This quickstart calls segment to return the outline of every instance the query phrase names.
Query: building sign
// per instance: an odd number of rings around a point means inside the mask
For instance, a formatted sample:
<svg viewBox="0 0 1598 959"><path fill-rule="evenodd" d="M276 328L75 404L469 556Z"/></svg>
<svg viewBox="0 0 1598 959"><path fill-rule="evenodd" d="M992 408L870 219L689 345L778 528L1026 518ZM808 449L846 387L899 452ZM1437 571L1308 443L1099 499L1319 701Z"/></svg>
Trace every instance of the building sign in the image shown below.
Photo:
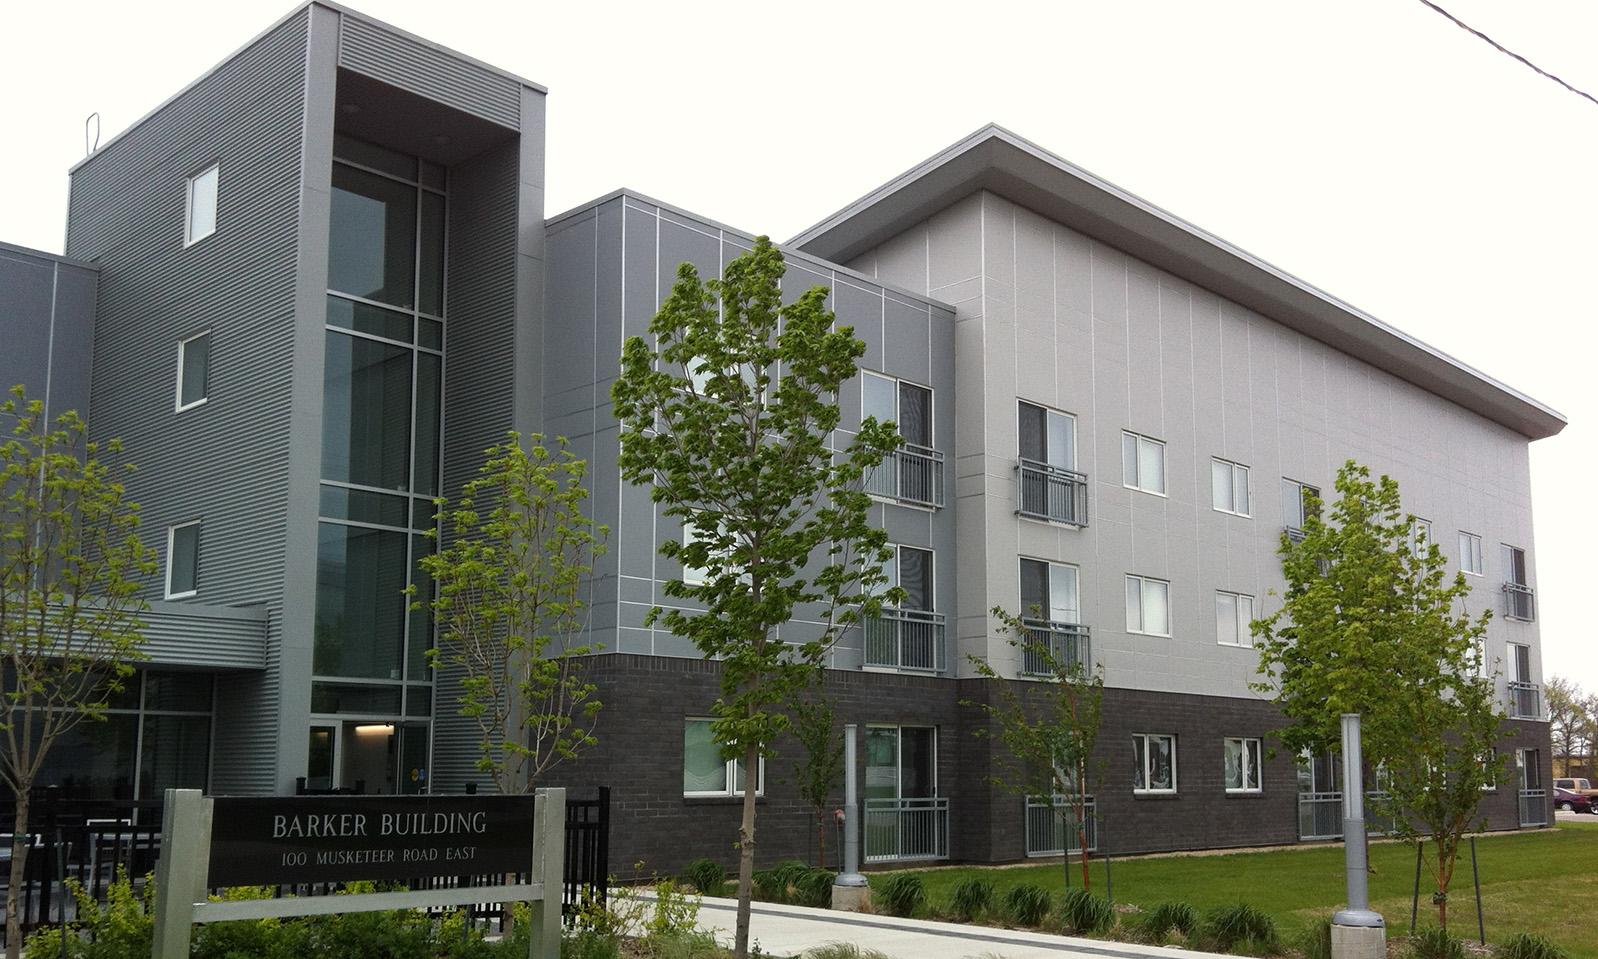
<svg viewBox="0 0 1598 959"><path fill-rule="evenodd" d="M215 887L288 883L382 880L526 872L533 855L534 796L330 796L270 798L215 798L207 885Z"/></svg>

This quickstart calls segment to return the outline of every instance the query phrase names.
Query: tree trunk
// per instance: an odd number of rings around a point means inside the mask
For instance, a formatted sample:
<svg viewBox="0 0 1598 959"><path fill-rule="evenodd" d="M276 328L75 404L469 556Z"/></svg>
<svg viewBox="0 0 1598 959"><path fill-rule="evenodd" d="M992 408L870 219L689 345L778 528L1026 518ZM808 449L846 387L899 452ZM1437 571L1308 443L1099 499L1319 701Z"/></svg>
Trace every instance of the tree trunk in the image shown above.
<svg viewBox="0 0 1598 959"><path fill-rule="evenodd" d="M760 744L751 744L746 747L744 759L745 775L742 816L739 834L739 877L734 959L747 959L750 936L751 904L755 851L755 830L756 792L759 784Z"/></svg>
<svg viewBox="0 0 1598 959"><path fill-rule="evenodd" d="M5 929L6 941L6 959L19 959L21 952L22 937L21 931L20 898L23 885L26 859L29 850L28 833L30 811L28 790L20 790L16 798L8 884L5 903L6 911Z"/></svg>
<svg viewBox="0 0 1598 959"><path fill-rule="evenodd" d="M826 819L824 810L817 810L818 844L818 867L826 870L825 845Z"/></svg>

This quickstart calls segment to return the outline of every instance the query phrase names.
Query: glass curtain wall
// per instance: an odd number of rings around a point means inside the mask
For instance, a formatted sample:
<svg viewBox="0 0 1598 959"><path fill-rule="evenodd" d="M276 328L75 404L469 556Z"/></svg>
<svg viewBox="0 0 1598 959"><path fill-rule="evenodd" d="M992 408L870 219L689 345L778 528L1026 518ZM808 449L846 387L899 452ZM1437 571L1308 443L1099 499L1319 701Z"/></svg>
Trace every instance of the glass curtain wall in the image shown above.
<svg viewBox="0 0 1598 959"><path fill-rule="evenodd" d="M446 172L438 165L339 134L336 138L328 268L321 484L312 698L313 715L405 723L408 775L384 777L426 780L425 763L415 763L432 708L432 685L426 658L433 631L430 612L409 610L408 585L423 599L433 594L417 563L433 546L424 534L433 527L433 500L440 488L440 427L443 356ZM317 724L310 733L313 747L326 725Z"/></svg>

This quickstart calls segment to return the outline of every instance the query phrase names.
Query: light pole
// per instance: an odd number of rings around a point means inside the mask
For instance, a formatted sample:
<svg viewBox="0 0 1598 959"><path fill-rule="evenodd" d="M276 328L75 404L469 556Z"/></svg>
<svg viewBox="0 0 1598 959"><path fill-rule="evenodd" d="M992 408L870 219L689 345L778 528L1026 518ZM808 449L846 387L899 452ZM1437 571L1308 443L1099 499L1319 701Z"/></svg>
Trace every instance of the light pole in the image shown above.
<svg viewBox="0 0 1598 959"><path fill-rule="evenodd" d="M1386 951L1384 919L1368 907L1368 868L1363 804L1364 798L1359 714L1342 714L1343 812L1347 906L1333 915L1331 933L1332 959L1385 959Z"/></svg>
<svg viewBox="0 0 1598 959"><path fill-rule="evenodd" d="M832 892L832 908L847 911L858 911L869 901L869 887L867 878L859 872L860 854L857 770L857 745L858 725L846 724L844 728L845 799L844 810L843 871L836 876Z"/></svg>

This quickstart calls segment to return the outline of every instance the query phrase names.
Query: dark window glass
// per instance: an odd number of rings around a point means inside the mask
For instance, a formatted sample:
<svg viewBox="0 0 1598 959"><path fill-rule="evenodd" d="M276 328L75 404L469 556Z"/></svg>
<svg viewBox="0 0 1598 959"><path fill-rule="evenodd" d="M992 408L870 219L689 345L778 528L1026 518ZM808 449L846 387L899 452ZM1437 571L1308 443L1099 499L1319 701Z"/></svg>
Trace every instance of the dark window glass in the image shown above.
<svg viewBox="0 0 1598 959"><path fill-rule="evenodd" d="M431 540L423 536L412 536L413 555L411 575L415 590L412 598L421 605L410 611L407 659L407 676L411 679L427 680L428 674L427 652L432 646L434 623L433 611L428 603L434 598L434 588L432 580L422 568L419 561L422 556L433 552Z"/></svg>
<svg viewBox="0 0 1598 959"><path fill-rule="evenodd" d="M327 325L339 327L408 343L412 341L412 320L411 315L331 295L327 299Z"/></svg>
<svg viewBox="0 0 1598 959"><path fill-rule="evenodd" d="M324 418L322 452L322 475L328 479L403 491L409 487L411 360L413 353L410 349L328 331L324 378Z"/></svg>
<svg viewBox="0 0 1598 959"><path fill-rule="evenodd" d="M335 134L334 156L408 180L416 180L416 159L412 156L343 134Z"/></svg>
<svg viewBox="0 0 1598 959"><path fill-rule="evenodd" d="M444 197L423 191L421 198L419 235L421 243L418 265L418 309L436 315L443 315L445 222Z"/></svg>
<svg viewBox="0 0 1598 959"><path fill-rule="evenodd" d="M427 348L438 350L443 350L443 333L442 324L432 320L422 318L417 321L419 326L418 339L418 345Z"/></svg>
<svg viewBox="0 0 1598 959"><path fill-rule="evenodd" d="M205 789L207 782L211 719L207 716L153 716L145 716L140 767L139 793L141 798L160 798L168 788Z"/></svg>
<svg viewBox="0 0 1598 959"><path fill-rule="evenodd" d="M112 713L102 722L82 722L64 732L55 742L45 757L35 781L36 787L59 786L63 798L118 799L134 799L134 778L138 715L129 713ZM17 730L21 729L21 713L16 713ZM38 746L38 734L36 729L34 747Z"/></svg>
<svg viewBox="0 0 1598 959"><path fill-rule="evenodd" d="M1047 415L1044 409L1029 403L1021 402L1018 409L1019 455L1023 458L1041 462L1047 462Z"/></svg>
<svg viewBox="0 0 1598 959"><path fill-rule="evenodd" d="M333 784L335 737L335 728L327 726L312 726L309 731L308 756L306 786L310 789L331 789Z"/></svg>
<svg viewBox="0 0 1598 959"><path fill-rule="evenodd" d="M185 407L206 399L208 395L208 378L210 333L206 333L185 341L182 345L182 359L180 393L180 405Z"/></svg>
<svg viewBox="0 0 1598 959"><path fill-rule="evenodd" d="M170 673L150 672L145 675L145 689L144 708L148 711L166 711L209 712L212 707L212 676L204 673ZM136 679L129 684L136 689L137 683Z"/></svg>
<svg viewBox="0 0 1598 959"><path fill-rule="evenodd" d="M1049 567L1047 563L1023 558L1020 562L1021 610L1022 617L1031 617L1048 618L1050 614L1049 583Z"/></svg>
<svg viewBox="0 0 1598 959"><path fill-rule="evenodd" d="M340 519L398 527L406 527L408 499L401 497L325 485L321 487L320 504L320 514L325 518Z"/></svg>
<svg viewBox="0 0 1598 959"><path fill-rule="evenodd" d="M404 626L409 601L404 592L407 585L407 534L326 523L320 524L317 569L317 597L313 669L316 675L401 679Z"/></svg>
<svg viewBox="0 0 1598 959"><path fill-rule="evenodd" d="M904 589L906 596L903 602L903 608L915 610L929 611L933 609L932 564L933 554L929 550L901 547L898 552L899 574L899 585Z"/></svg>
<svg viewBox="0 0 1598 959"><path fill-rule="evenodd" d="M416 499L412 501L412 517L411 521L413 529L430 530L435 528L434 514L437 508L431 500Z"/></svg>
<svg viewBox="0 0 1598 959"><path fill-rule="evenodd" d="M370 686L317 682L312 684L312 697L311 712L316 713L352 713L386 715L398 715L401 707L401 687L397 685L391 686Z"/></svg>
<svg viewBox="0 0 1598 959"><path fill-rule="evenodd" d="M408 685L406 689L405 702L405 714L409 716L430 716L432 711L432 685Z"/></svg>
<svg viewBox="0 0 1598 959"><path fill-rule="evenodd" d="M403 307L413 306L416 250L416 188L335 163L333 170L328 285L334 290Z"/></svg>
<svg viewBox="0 0 1598 959"><path fill-rule="evenodd" d="M432 495L437 492L439 467L441 369L442 358L433 354L417 353L415 442L414 471L411 490L422 495Z"/></svg>
<svg viewBox="0 0 1598 959"><path fill-rule="evenodd" d="M935 750L936 730L928 727L902 727L900 733L901 767L900 798L917 798L936 796Z"/></svg>
<svg viewBox="0 0 1598 959"><path fill-rule="evenodd" d="M439 164L426 160L421 160L421 183L425 186L444 191L446 184L446 168Z"/></svg>
<svg viewBox="0 0 1598 959"><path fill-rule="evenodd" d="M900 434L908 443L928 448L932 447L931 427L932 423L932 393L929 389L900 382L899 387L899 419L898 426Z"/></svg>
<svg viewBox="0 0 1598 959"><path fill-rule="evenodd" d="M200 524L194 523L172 529L168 562L168 594L173 596L197 591L198 556L200 547Z"/></svg>

